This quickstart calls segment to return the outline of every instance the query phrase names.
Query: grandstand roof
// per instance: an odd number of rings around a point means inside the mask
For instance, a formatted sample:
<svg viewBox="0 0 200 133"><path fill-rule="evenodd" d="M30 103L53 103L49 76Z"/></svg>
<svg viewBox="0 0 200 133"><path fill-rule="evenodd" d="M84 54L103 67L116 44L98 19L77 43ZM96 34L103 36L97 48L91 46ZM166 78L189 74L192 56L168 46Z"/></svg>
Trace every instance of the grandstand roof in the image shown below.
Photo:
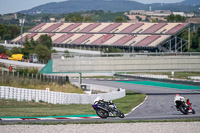
<svg viewBox="0 0 200 133"><path fill-rule="evenodd" d="M182 30L190 24L186 23L149 23L140 22L136 23L42 23L36 26L27 32L23 34L23 42L25 38L29 39L33 38L34 40L38 39L40 35L44 34L48 34L52 39L54 45L60 44L81 45L92 45L115 46L123 46L146 47L155 47L162 42L166 40L172 35L176 34ZM11 41L13 42L20 42L20 36Z"/></svg>

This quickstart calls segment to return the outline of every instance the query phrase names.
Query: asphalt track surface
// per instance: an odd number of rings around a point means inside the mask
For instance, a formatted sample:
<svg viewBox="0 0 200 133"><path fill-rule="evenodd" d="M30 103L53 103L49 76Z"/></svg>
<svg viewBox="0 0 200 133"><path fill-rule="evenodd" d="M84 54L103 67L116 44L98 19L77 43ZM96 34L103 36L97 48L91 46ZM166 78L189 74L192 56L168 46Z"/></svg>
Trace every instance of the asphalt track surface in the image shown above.
<svg viewBox="0 0 200 133"><path fill-rule="evenodd" d="M132 112L130 113L124 118L123 119L115 117L110 117L106 119L89 119L67 120L69 119L63 120L34 120L34 122L73 122L94 121L110 121L131 120L154 120L175 119L185 119L196 118L200 118L200 90L186 90L162 87L152 86L148 86L136 84L123 83L109 80L100 80L86 79L82 79L83 83L100 85L113 87L120 88L146 94L148 96L145 102L140 106ZM196 113L197 114L192 114L184 115L180 112L176 110L173 100L175 95L177 93L185 97L189 98L192 103L193 110L194 108ZM18 122L20 121L2 121L8 123ZM72 82L77 81L79 80L71 79ZM28 121L27 119L26 122Z"/></svg>

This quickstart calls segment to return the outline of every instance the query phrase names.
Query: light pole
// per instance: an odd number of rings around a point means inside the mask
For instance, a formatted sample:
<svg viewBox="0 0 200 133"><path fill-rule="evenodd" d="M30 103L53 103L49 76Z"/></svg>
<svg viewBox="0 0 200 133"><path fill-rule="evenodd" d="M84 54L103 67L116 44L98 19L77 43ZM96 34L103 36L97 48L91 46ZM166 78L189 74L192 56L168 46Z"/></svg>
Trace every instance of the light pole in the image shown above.
<svg viewBox="0 0 200 133"><path fill-rule="evenodd" d="M20 36L21 34L21 39L20 44L22 48L23 42L22 37L23 31L23 27L25 22L25 18L21 18L23 19L19 19L19 23L21 27Z"/></svg>

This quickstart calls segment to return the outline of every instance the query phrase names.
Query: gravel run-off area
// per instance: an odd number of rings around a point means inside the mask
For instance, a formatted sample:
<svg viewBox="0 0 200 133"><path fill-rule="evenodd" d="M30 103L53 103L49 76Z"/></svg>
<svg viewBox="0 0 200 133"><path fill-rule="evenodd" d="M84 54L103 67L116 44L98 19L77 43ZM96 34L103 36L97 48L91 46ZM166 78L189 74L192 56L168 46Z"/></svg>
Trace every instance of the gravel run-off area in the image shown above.
<svg viewBox="0 0 200 133"><path fill-rule="evenodd" d="M200 122L158 122L154 123L129 123L101 124L77 124L57 125L0 125L0 132L3 133L200 133Z"/></svg>

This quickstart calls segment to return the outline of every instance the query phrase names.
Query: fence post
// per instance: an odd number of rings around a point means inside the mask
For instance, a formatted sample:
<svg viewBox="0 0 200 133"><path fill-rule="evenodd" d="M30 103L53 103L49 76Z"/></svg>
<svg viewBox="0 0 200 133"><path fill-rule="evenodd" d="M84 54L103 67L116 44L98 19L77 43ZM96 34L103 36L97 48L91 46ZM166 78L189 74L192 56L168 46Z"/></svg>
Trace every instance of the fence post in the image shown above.
<svg viewBox="0 0 200 133"><path fill-rule="evenodd" d="M23 74L23 81L22 83L24 86L25 82L25 77L23 72L22 76Z"/></svg>
<svg viewBox="0 0 200 133"><path fill-rule="evenodd" d="M19 72L17 72L17 82L18 80L17 84L18 84L17 86L19 86L19 76Z"/></svg>
<svg viewBox="0 0 200 133"><path fill-rule="evenodd" d="M38 74L36 74L36 84L37 82Z"/></svg>
<svg viewBox="0 0 200 133"><path fill-rule="evenodd" d="M4 76L4 70L2 68L2 84L3 86Z"/></svg>
<svg viewBox="0 0 200 133"><path fill-rule="evenodd" d="M29 79L29 73L27 73L27 79Z"/></svg>
<svg viewBox="0 0 200 133"><path fill-rule="evenodd" d="M46 77L46 75L43 75L43 78L44 82L47 82Z"/></svg>
<svg viewBox="0 0 200 133"><path fill-rule="evenodd" d="M33 72L32 75L32 84L34 84L33 77Z"/></svg>
<svg viewBox="0 0 200 133"><path fill-rule="evenodd" d="M14 80L14 72L13 70L13 75L12 79Z"/></svg>

